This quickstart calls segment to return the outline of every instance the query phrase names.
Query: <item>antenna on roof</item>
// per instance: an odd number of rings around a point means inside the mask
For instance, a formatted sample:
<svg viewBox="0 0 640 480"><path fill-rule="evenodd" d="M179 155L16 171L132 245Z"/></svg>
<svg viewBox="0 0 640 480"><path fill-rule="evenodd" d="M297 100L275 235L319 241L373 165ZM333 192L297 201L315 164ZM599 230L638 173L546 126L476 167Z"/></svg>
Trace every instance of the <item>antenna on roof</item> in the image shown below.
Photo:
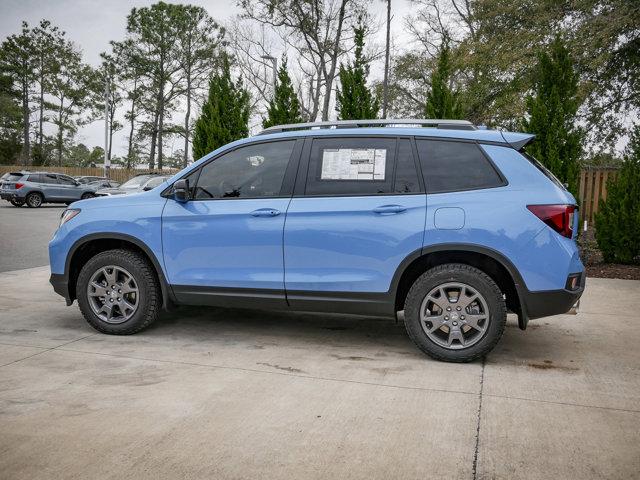
<svg viewBox="0 0 640 480"><path fill-rule="evenodd" d="M365 119L363 120L345 120L314 122L280 125L269 127L260 132L259 135L299 130L326 129L382 127L410 126L446 129L475 130L476 128L471 122L464 120L436 119Z"/></svg>

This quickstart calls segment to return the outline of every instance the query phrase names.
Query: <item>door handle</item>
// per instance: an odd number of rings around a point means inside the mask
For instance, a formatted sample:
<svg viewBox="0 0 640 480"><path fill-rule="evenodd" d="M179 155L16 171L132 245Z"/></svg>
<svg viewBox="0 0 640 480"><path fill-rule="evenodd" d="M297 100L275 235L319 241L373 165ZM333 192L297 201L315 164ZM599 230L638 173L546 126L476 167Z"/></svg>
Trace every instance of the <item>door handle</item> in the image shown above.
<svg viewBox="0 0 640 480"><path fill-rule="evenodd" d="M384 206L380 206L373 209L373 212L377 214L394 214L401 213L405 211L406 211L406 207L405 207L401 205L382 205Z"/></svg>
<svg viewBox="0 0 640 480"><path fill-rule="evenodd" d="M273 217L278 216L281 212L278 210L270 208L261 208L263 209L258 209L251 212L250 214L255 217Z"/></svg>

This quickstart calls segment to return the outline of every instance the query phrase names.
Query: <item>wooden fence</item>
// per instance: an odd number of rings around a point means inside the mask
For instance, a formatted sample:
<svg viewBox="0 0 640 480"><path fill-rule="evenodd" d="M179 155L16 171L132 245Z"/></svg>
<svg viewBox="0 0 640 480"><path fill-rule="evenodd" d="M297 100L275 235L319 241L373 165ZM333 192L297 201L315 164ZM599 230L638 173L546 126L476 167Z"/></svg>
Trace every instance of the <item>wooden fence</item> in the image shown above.
<svg viewBox="0 0 640 480"><path fill-rule="evenodd" d="M594 167L587 167L581 170L579 180L579 193L578 198L580 209L580 222L587 221L589 226L592 224L601 201L606 199L607 195L607 183L609 179L614 178L618 175L618 168Z"/></svg>
<svg viewBox="0 0 640 480"><path fill-rule="evenodd" d="M19 171L26 169L33 171L41 171L61 173L74 177L81 176L104 176L104 168L96 168L66 167L44 166L34 166L26 168L21 166L12 166L0 165L0 175L13 171ZM121 183L136 175L152 172L151 170L126 169L112 168L110 171L110 178L117 182ZM161 171L155 171L155 173L162 173L168 175L172 175L179 170L174 169L164 169Z"/></svg>

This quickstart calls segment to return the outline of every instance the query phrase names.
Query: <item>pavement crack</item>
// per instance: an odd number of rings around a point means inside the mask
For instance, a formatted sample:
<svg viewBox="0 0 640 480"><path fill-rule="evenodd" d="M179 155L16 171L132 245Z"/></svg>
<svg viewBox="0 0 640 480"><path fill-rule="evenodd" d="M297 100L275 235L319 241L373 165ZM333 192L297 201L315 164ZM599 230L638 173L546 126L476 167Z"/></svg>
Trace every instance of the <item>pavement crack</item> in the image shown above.
<svg viewBox="0 0 640 480"><path fill-rule="evenodd" d="M479 399L476 423L476 429L475 444L473 460L472 465L472 479L475 480L477 479L477 473L478 457L480 437L481 416L482 410L483 391L484 381L484 377L486 361L484 356L482 360L482 365L480 382Z"/></svg>
<svg viewBox="0 0 640 480"><path fill-rule="evenodd" d="M95 334L90 334L56 346L47 348L43 347L27 347L30 348L42 348L42 351L34 353L34 354L0 365L0 368L8 366L22 361L57 349L92 336L97 335L97 333L93 333Z"/></svg>

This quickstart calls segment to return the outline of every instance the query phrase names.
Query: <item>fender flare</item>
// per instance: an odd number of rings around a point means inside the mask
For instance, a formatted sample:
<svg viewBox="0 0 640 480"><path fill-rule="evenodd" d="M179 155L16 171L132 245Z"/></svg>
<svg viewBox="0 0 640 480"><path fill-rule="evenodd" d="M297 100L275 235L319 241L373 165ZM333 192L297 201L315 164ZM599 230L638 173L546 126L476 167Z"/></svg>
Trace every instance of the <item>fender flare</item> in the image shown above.
<svg viewBox="0 0 640 480"><path fill-rule="evenodd" d="M149 258L158 277L163 299L163 308L168 309L174 304L174 295L167 281L163 270L156 256L150 248L140 239L131 235L113 232L100 232L98 233L92 233L82 237L74 242L67 255L65 262L64 277L69 281L71 261L79 248L88 243L95 240L119 240L131 243L142 250L147 257Z"/></svg>
<svg viewBox="0 0 640 480"><path fill-rule="evenodd" d="M402 276L411 263L418 259L433 253L446 251L478 253L489 257L500 264L509 274L514 282L514 286L518 296L518 303L520 307L520 313L518 316L519 327L524 331L528 322L528 317L524 302L524 296L528 291L523 279L515 265L505 256L497 250L487 247L475 244L461 243L445 243L421 248L416 250L411 253L401 262L393 276L389 291L395 299Z"/></svg>

